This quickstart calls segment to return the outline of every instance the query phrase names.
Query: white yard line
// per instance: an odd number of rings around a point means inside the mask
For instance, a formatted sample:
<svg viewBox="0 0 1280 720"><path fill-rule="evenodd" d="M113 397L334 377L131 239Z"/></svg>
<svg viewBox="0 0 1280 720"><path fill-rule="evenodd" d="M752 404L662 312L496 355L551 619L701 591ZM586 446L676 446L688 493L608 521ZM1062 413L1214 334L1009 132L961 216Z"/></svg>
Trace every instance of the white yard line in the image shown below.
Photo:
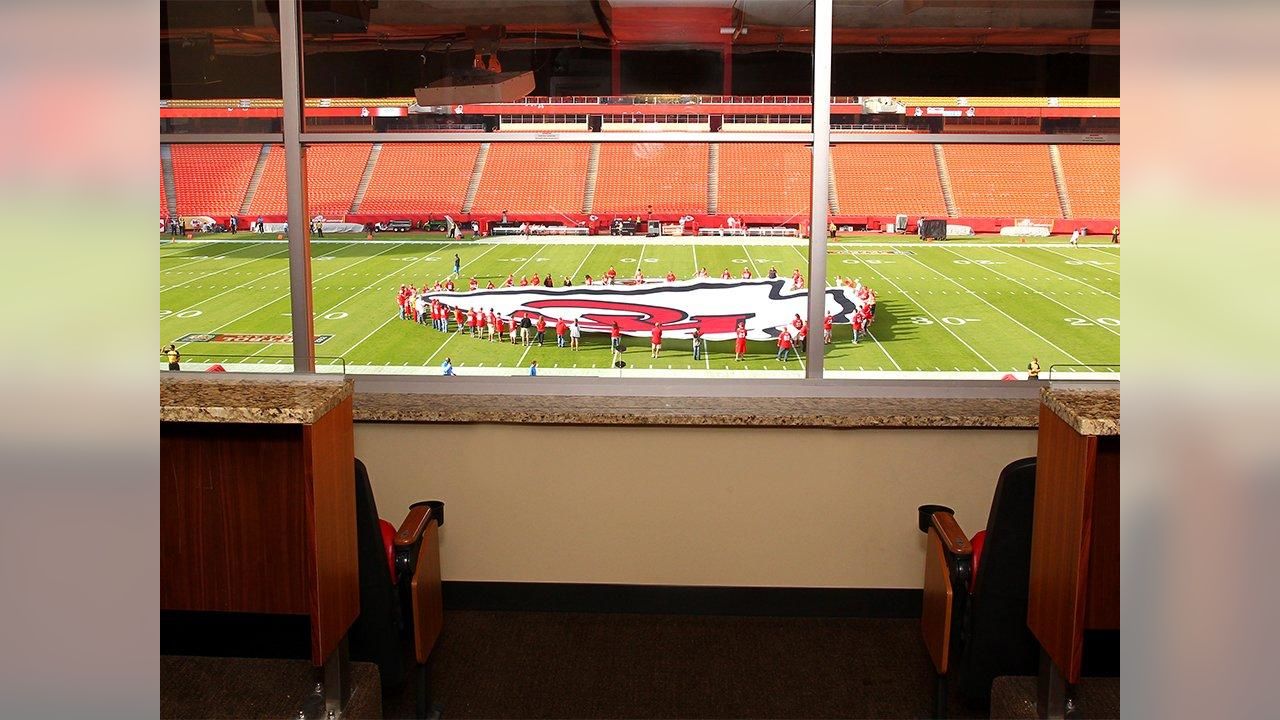
<svg viewBox="0 0 1280 720"><path fill-rule="evenodd" d="M464 331L460 329L450 333L449 337L431 354L423 364L423 367L429 367L431 363L448 344L453 339L464 332Z"/></svg>
<svg viewBox="0 0 1280 720"><path fill-rule="evenodd" d="M247 312L228 322L218 326L213 329L205 332L211 333L215 333L219 330L228 326L250 315L260 311L280 300L285 299L290 297L290 293L287 292ZM364 258L318 278L314 281L316 282L345 271L350 268L396 249L392 247L380 253ZM182 343L177 347L183 347L191 343Z"/></svg>
<svg viewBox="0 0 1280 720"><path fill-rule="evenodd" d="M700 266L698 261L696 248L698 243L694 242L690 244L693 255L694 266L694 270L693 274L695 278L697 275L700 270Z"/></svg>
<svg viewBox="0 0 1280 720"><path fill-rule="evenodd" d="M596 248L595 244L586 254L572 276L569 277L577 284L581 284L582 281L578 279L583 267L584 267L586 262L594 252Z"/></svg>
<svg viewBox="0 0 1280 720"><path fill-rule="evenodd" d="M171 272L186 266L199 263L206 262L217 259L216 257L205 256L198 259L196 259L167 268L162 268L161 273ZM163 255L161 260L167 259ZM177 257L176 255L169 257Z"/></svg>
<svg viewBox="0 0 1280 720"><path fill-rule="evenodd" d="M929 311L919 300L915 299L915 294L905 290L874 266L868 264L867 267L887 281L905 297L912 302L923 312L930 317L934 324L943 328L974 354L991 367L993 371L998 371L997 367L960 337L952 330L948 324L942 322Z"/></svg>
<svg viewBox="0 0 1280 720"><path fill-rule="evenodd" d="M947 275L912 256L906 256L911 260L930 270L946 280L961 288L966 293L985 304L1039 339L1078 363L1083 363L1080 359L1038 333L1016 319L978 294Z"/></svg>
<svg viewBox="0 0 1280 720"><path fill-rule="evenodd" d="M637 266L636 271L641 273L644 260L645 252L647 248L647 243L643 244L637 260Z"/></svg>
<svg viewBox="0 0 1280 720"><path fill-rule="evenodd" d="M1120 296L1111 293L1104 290L1100 287L1094 287L1088 283L1064 273L1060 273L1056 270L1047 266L1036 263L1024 258L1019 258L1011 252L1006 250L1001 250L1005 255L1009 255L1012 258L1017 258L1025 263L1029 263L1036 266L1047 270L1052 273L1056 273L1061 275L1065 278L1070 278L1084 286L1113 297L1117 300L1120 300ZM1095 270L1102 270L1103 273L1110 273L1116 275L1120 275L1114 270L1109 270L1099 265L1089 265L1087 260L1080 260L1082 268L1087 268ZM1076 260L1069 255L1064 255L1054 250L1049 250L1054 255L1073 260Z"/></svg>
<svg viewBox="0 0 1280 720"><path fill-rule="evenodd" d="M1051 297L1045 292L1030 286L1010 276L1000 272L987 265L975 265L975 267L980 267L1011 281L1046 299L1051 301L1078 316L1080 315L1079 311L1072 308ZM1107 326L1095 322L1093 324L1117 336L1121 334Z"/></svg>
<svg viewBox="0 0 1280 720"><path fill-rule="evenodd" d="M288 249L267 255L260 258L253 258L221 270L215 271L202 275L198 276L187 281L162 288L161 292L172 290L202 279L218 274L232 270L241 266L269 258L278 255L287 253Z"/></svg>
<svg viewBox="0 0 1280 720"><path fill-rule="evenodd" d="M748 260L751 264L753 269L755 278L759 279L761 276L758 265L755 262L746 244L742 244L741 246Z"/></svg>
<svg viewBox="0 0 1280 720"><path fill-rule="evenodd" d="M866 333L884 353L897 370L901 371L902 369L898 362L895 360L879 340L875 337L873 333L868 329ZM834 338L833 343L834 345Z"/></svg>
<svg viewBox="0 0 1280 720"><path fill-rule="evenodd" d="M364 342L384 327L392 320L398 318L398 313L395 313L387 320L354 344L339 353L334 354L346 360L346 355L352 352ZM464 269L469 265L493 250L497 246L493 246L473 258L462 264L460 269ZM331 312L358 295L366 292L367 288L359 291L354 295L342 301L325 312ZM384 277L374 282L380 282L386 278ZM447 248L442 248L442 250L447 250Z"/></svg>
<svg viewBox="0 0 1280 720"><path fill-rule="evenodd" d="M195 303L173 313L161 319L176 317L178 313L197 308L201 305L217 298L258 282L266 278L279 273L289 271L287 265L285 268L262 275L256 277L250 280L232 287L209 297L203 298ZM339 252L347 247L351 247L354 243L342 248L333 252ZM352 263L353 266L359 263Z"/></svg>

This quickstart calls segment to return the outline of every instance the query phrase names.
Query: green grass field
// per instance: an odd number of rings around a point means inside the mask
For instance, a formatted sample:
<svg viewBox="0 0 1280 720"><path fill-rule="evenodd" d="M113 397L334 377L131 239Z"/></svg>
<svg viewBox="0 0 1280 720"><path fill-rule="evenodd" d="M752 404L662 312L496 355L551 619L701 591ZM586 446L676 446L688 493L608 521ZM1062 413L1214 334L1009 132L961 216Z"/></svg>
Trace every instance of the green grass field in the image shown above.
<svg viewBox="0 0 1280 720"><path fill-rule="evenodd" d="M1118 377L1118 366L1120 341L1120 249L1101 236L1073 249L1061 237L1031 241L986 236L925 245L914 238L877 235L831 243L828 258L829 283L839 276L859 278L878 293L877 316L869 337L853 346L848 325L836 326L835 342L827 348L825 371L828 376L892 377L903 371L919 377L993 377L1024 371L1033 355L1045 370L1056 364L1088 365L1074 370ZM508 273L570 275L579 283L584 272L598 277L612 263L623 277L641 267L649 278L672 272L687 279L702 265L716 278L726 266L736 275L745 264L760 278L773 265L786 278L796 266L808 277L805 245L741 244L649 244L642 238L594 237L589 243L448 241L419 235L383 235L371 243L359 236L331 236L312 245L315 333L331 336L317 347L320 371L343 367L327 358L343 358L347 372L439 373L439 364L449 355L460 374L525 375L529 362L537 359L541 374L619 374L611 368L607 335L584 333L582 350L556 349L551 331L548 346L529 348L439 332L397 318L395 295L400 284L432 282L449 274L455 251L463 260L463 276L501 285ZM284 242L253 242L257 236L242 234L232 243L226 234L161 245L161 345L177 341L187 370L218 362L232 370L283 370L291 363L288 343L179 342L191 333L289 334L290 330L287 252ZM646 339L632 338L626 356L626 375L801 376L802 361L777 362L772 342L750 342L746 362L734 362L731 341L709 343L709 354L695 364L688 340L673 340L656 361L650 358Z"/></svg>

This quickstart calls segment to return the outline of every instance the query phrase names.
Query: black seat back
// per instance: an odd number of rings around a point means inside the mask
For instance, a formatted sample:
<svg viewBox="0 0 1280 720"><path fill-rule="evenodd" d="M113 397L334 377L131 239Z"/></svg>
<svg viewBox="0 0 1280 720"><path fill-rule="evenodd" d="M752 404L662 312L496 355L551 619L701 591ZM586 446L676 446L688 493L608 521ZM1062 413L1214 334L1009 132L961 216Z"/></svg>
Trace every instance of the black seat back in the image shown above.
<svg viewBox="0 0 1280 720"><path fill-rule="evenodd" d="M985 700L989 698L992 679L1002 675L1035 675L1038 667L1038 646L1027 625L1028 595L1036 474L1036 457L1017 460L1007 465L1001 472L992 501L981 558L965 624L967 640L963 647L958 679L961 693L970 698Z"/></svg>
<svg viewBox="0 0 1280 720"><path fill-rule="evenodd" d="M349 632L351 660L375 662L379 667L383 687L397 686L404 681L406 672L403 642L401 638L402 621L399 597L389 569L379 521L379 517L366 466L357 458L355 464L355 480L360 599L360 613Z"/></svg>

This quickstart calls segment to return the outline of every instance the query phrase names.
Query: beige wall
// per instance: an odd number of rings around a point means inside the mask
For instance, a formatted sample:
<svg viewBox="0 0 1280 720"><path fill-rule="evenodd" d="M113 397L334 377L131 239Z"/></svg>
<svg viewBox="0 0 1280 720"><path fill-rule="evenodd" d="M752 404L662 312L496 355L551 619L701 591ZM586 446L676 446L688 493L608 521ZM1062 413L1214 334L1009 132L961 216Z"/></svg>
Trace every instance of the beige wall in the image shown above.
<svg viewBox="0 0 1280 720"><path fill-rule="evenodd" d="M916 506L931 502L951 505L967 533L983 528L997 474L1008 461L1035 454L1035 430L871 430L572 427L501 425L422 425L358 423L355 450L368 467L382 516L397 524L411 501L442 498L448 504L441 542L445 580L757 586L858 587L918 587L921 580L924 536L916 530Z"/></svg>

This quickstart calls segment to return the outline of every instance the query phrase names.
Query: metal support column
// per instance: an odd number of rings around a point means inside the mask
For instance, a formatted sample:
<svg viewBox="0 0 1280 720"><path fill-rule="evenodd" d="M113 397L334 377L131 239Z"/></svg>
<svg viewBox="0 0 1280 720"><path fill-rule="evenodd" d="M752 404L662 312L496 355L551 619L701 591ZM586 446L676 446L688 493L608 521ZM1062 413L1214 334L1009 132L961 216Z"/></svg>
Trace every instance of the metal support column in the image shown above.
<svg viewBox="0 0 1280 720"><path fill-rule="evenodd" d="M301 41L301 13L299 0L282 0L279 5L280 18L281 74L283 96L283 147L285 154L286 172L289 267L294 369L298 373L315 371L314 329L311 277L310 236L307 204L305 150L301 142L304 119L302 46Z"/></svg>
<svg viewBox="0 0 1280 720"><path fill-rule="evenodd" d="M813 92L812 124L813 136L809 262L809 297L806 378L822 378L825 347L821 330L826 311L827 264L828 184L830 156L830 116L833 4L832 0L814 0Z"/></svg>

